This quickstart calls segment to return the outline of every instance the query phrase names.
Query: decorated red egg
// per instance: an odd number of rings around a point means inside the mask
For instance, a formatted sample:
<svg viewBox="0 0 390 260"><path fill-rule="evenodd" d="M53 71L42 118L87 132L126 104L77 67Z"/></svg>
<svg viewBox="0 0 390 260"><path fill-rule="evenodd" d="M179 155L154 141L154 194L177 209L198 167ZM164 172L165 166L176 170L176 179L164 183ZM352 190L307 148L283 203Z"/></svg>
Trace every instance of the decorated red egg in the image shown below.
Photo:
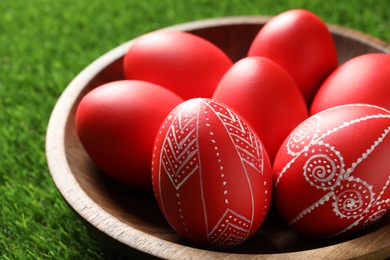
<svg viewBox="0 0 390 260"><path fill-rule="evenodd" d="M219 83L213 95L213 99L217 100L231 107L247 120L258 134L264 145L271 162L273 162L275 156L280 146L289 133L300 123L308 117L308 110L304 99L297 84L288 72L275 62L267 58L261 57L247 57L240 60L233 65L223 77Z"/></svg>
<svg viewBox="0 0 390 260"><path fill-rule="evenodd" d="M270 20L262 27L250 46L248 56L261 56L270 58L279 64L291 74L299 86L308 105L310 104L317 90L321 84L332 71L337 68L337 64L338 60L336 47L331 34L326 25L318 16L309 11L301 9L293 9L284 12L274 17Z"/></svg>
<svg viewBox="0 0 390 260"><path fill-rule="evenodd" d="M170 111L183 101L179 96L164 88L148 82L132 80L121 80L104 84L92 90L83 97L78 106L75 117L76 128L79 139L90 158L102 171L114 179L132 187L152 190L150 167L155 136L161 124Z"/></svg>
<svg viewBox="0 0 390 260"><path fill-rule="evenodd" d="M332 108L319 113L312 116L300 124L288 137L277 154L273 168L275 185L274 194L275 204L283 217L291 226L301 233L318 238L325 238L352 234L370 225L379 219L390 209L390 112L382 108L370 105L352 104Z"/></svg>
<svg viewBox="0 0 390 260"><path fill-rule="evenodd" d="M390 55L383 53L371 53L358 56L345 62L330 75L321 86L316 94L310 109L310 113L314 114L331 107L347 104L356 103L364 103L379 106L390 110Z"/></svg>
<svg viewBox="0 0 390 260"><path fill-rule="evenodd" d="M197 98L197 97L210 98L220 79L224 74L233 64L230 58L219 48L209 41L203 38L187 32L167 30L161 30L148 33L137 38L130 47L124 57L123 66L126 79L141 80L151 82L164 87L172 91L184 99Z"/></svg>
<svg viewBox="0 0 390 260"><path fill-rule="evenodd" d="M242 243L252 236L259 228L267 214L270 205L272 193L272 172L269 160L261 142L253 130L242 117L224 104L208 99L199 98L185 101L174 109L168 116L161 126L156 138L152 162L152 177L153 187L158 204L167 221L177 233L189 241L199 246L215 248L229 248Z"/></svg>

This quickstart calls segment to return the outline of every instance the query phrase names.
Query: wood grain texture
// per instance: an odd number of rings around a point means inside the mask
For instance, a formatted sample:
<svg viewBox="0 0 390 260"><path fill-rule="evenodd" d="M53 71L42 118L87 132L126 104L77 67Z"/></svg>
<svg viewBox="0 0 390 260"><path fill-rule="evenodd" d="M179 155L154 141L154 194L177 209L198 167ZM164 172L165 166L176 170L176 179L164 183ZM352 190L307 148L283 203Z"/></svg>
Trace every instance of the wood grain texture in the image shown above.
<svg viewBox="0 0 390 260"><path fill-rule="evenodd" d="M75 112L80 99L90 90L104 83L124 78L121 70L123 55L132 44L130 40L102 56L82 71L68 86L59 99L50 118L46 139L46 151L48 164L53 180L59 191L71 208L93 229L102 237L103 241L128 256L157 257L175 259L191 258L212 259L218 258L237 259L241 258L284 259L308 259L329 258L336 259L359 258L370 258L383 259L390 256L390 215L388 214L373 227L354 237L331 240L314 240L303 237L291 230L272 208L263 226L250 240L239 246L223 252L211 251L197 248L181 239L165 221L157 205L153 193L132 190L110 179L97 169L85 153L77 137L74 125ZM170 27L164 29L188 31L207 39L221 48L235 61L245 56L251 42L261 27L271 17L227 17L197 21ZM328 25L338 48L339 64L362 53L379 52L390 53L389 44L359 32L333 25Z"/></svg>

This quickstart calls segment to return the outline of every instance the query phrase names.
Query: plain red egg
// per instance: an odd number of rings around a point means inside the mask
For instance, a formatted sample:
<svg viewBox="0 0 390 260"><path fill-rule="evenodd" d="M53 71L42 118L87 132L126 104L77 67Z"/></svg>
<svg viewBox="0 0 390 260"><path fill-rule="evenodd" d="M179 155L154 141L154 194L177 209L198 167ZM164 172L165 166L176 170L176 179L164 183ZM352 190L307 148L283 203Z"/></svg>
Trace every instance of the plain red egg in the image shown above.
<svg viewBox="0 0 390 260"><path fill-rule="evenodd" d="M152 189L151 176L151 162L154 139L161 124L171 110L184 100L168 90L152 83L132 80L122 80L108 83L93 89L83 97L78 106L75 119L77 134L84 148L91 159L103 172L120 182L139 189Z"/></svg>
<svg viewBox="0 0 390 260"><path fill-rule="evenodd" d="M252 43L247 56L262 56L270 58L279 64L289 72L296 81L302 92L307 104L310 105L313 98L317 90L325 79L333 70L337 68L338 60L336 48L332 36L324 22L316 15L306 10L294 9L282 13L274 17L270 20L262 27Z"/></svg>
<svg viewBox="0 0 390 260"><path fill-rule="evenodd" d="M390 106L390 55L382 53L372 53L358 56L345 62L329 76L321 86L316 95L311 106L310 111L312 115L328 108L340 105L355 103L364 103L371 104L383 107L389 110Z"/></svg>
<svg viewBox="0 0 390 260"><path fill-rule="evenodd" d="M376 106L360 104L351 104L331 108L318 113L312 116L299 125L288 137L277 154L273 168L275 185L274 192L274 203L285 220L296 230L306 235L317 238L327 238L355 234L359 231L370 226L381 218L390 209L390 135L390 111Z"/></svg>
<svg viewBox="0 0 390 260"><path fill-rule="evenodd" d="M149 33L141 36L135 40L125 55L123 65L126 79L142 80L154 83L164 87L172 91L184 99L197 98L197 97L210 98L220 79L224 74L232 65L231 59L220 49L215 45L203 38L187 32L162 30Z"/></svg>
<svg viewBox="0 0 390 260"><path fill-rule="evenodd" d="M264 144L269 157L272 163L280 146L289 133L300 123L308 117L308 110L304 99L296 83L289 73L275 62L267 58L261 57L247 57L235 63L220 81L213 95L213 99L217 100L227 105L232 108L249 122L257 133Z"/></svg>
<svg viewBox="0 0 390 260"><path fill-rule="evenodd" d="M270 163L259 138L246 121L225 105L214 100L197 98L185 101L173 110L164 121L156 137L152 165L153 187L158 204L164 216L173 229L185 239L199 246L210 248L229 248L243 243L255 233L263 222L268 212L272 196L272 172Z"/></svg>

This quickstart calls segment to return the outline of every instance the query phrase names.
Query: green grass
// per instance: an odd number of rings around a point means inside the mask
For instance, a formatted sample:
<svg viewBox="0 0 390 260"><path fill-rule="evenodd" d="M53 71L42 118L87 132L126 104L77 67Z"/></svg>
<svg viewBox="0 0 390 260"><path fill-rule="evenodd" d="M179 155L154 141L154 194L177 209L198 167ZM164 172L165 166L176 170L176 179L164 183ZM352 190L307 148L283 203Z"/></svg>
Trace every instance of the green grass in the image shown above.
<svg viewBox="0 0 390 260"><path fill-rule="evenodd" d="M376 1L348 1L333 0L325 1L301 0L283 1L273 0L251 1L234 0L230 1L200 0L177 1L171 0L150 0L146 1L126 0L112 1L100 0L90 1L68 0L1 0L0 5L0 145L1 149L0 170L0 259L99 259L115 257L114 253L104 249L95 236L88 231L68 207L61 197L52 181L47 167L44 148L47 123L56 101L66 86L85 66L104 53L118 45L136 36L152 30L182 22L211 17L246 15L273 15L292 8L305 8L314 12L327 22L338 24L360 30L390 42L390 2L386 0Z"/></svg>

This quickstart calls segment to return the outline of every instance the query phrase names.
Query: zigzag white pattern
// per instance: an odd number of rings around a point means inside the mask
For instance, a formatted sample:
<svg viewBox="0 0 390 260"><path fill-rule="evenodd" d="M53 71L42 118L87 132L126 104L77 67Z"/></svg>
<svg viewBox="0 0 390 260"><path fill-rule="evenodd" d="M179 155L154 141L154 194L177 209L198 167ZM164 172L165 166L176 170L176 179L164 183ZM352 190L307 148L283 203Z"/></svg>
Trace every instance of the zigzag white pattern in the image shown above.
<svg viewBox="0 0 390 260"><path fill-rule="evenodd" d="M161 158L164 169L175 188L179 189L191 175L199 169L199 164L197 138L196 128L190 125L196 123L197 114L191 117L183 116L181 111L174 119L168 129L163 145Z"/></svg>
<svg viewBox="0 0 390 260"><path fill-rule="evenodd" d="M249 233L251 224L251 221L243 216L230 209L226 209L226 210L212 230L208 234L209 239L214 246L219 247L226 247L232 245L240 244L241 242L245 240ZM233 229L235 232L230 231ZM235 235L231 235L233 232Z"/></svg>
<svg viewBox="0 0 390 260"><path fill-rule="evenodd" d="M263 174L263 149L259 139L255 137L255 133L249 128L245 122L241 121L239 117L232 111L226 107L218 104L214 100L213 105L209 103L205 103L218 117L225 128L237 150L237 153L244 165L248 165L253 168L257 171Z"/></svg>

